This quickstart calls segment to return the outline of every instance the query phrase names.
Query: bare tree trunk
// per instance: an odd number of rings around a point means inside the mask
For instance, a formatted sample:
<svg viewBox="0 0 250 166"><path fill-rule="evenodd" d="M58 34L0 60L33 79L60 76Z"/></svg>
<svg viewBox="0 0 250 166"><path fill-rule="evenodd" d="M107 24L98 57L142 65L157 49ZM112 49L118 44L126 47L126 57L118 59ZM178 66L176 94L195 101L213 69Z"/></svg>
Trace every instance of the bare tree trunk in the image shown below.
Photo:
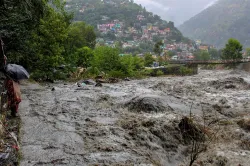
<svg viewBox="0 0 250 166"><path fill-rule="evenodd" d="M1 35L0 37L0 89L1 101L0 105L1 103L0 111L4 111L1 109L3 109L3 105L5 100L4 99L4 95L2 93L4 90L4 81L6 77L5 76L3 72L2 71L3 67L4 68L6 61L5 63L6 59L4 52L3 43L3 42L1 38Z"/></svg>

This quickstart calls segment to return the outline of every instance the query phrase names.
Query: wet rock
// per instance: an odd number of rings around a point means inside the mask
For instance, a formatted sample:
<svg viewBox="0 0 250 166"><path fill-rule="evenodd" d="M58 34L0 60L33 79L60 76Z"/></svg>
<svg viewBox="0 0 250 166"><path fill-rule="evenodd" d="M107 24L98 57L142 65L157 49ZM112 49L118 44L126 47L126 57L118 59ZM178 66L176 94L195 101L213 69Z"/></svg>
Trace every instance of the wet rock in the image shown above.
<svg viewBox="0 0 250 166"><path fill-rule="evenodd" d="M131 79L127 78L125 78L124 81L131 81Z"/></svg>
<svg viewBox="0 0 250 166"><path fill-rule="evenodd" d="M96 86L97 87L102 87L103 86L100 82L96 83L95 87Z"/></svg>
<svg viewBox="0 0 250 166"><path fill-rule="evenodd" d="M218 166L226 166L228 162L228 159L224 156L217 156L215 160L215 165Z"/></svg>
<svg viewBox="0 0 250 166"><path fill-rule="evenodd" d="M99 75L94 78L96 79L103 79L104 78L103 75Z"/></svg>
<svg viewBox="0 0 250 166"><path fill-rule="evenodd" d="M88 80L84 80L83 83L85 83L87 85L95 85L97 83L91 79Z"/></svg>
<svg viewBox="0 0 250 166"><path fill-rule="evenodd" d="M164 102L162 98L154 96L139 96L141 97L136 97L132 99L132 100L125 104L125 106L128 106L128 108L130 111L137 112L143 112L152 113L168 111L173 111L173 109L165 103Z"/></svg>
<svg viewBox="0 0 250 166"><path fill-rule="evenodd" d="M96 83L107 83L109 82L104 79L96 79Z"/></svg>
<svg viewBox="0 0 250 166"><path fill-rule="evenodd" d="M225 89L223 88L228 89L248 89L248 84L243 78L239 77L228 77L230 78L220 79L213 81L209 82L209 86L211 86L217 89Z"/></svg>
<svg viewBox="0 0 250 166"><path fill-rule="evenodd" d="M91 121L90 118L86 118L85 121L87 122Z"/></svg>
<svg viewBox="0 0 250 166"><path fill-rule="evenodd" d="M219 100L219 103L224 104L225 104L229 101L225 98L223 98Z"/></svg>
<svg viewBox="0 0 250 166"><path fill-rule="evenodd" d="M112 77L108 79L108 82L111 83L118 83L119 81L119 79L118 78L114 78Z"/></svg>
<svg viewBox="0 0 250 166"><path fill-rule="evenodd" d="M83 86L79 83L77 83L77 86L79 87Z"/></svg>
<svg viewBox="0 0 250 166"><path fill-rule="evenodd" d="M236 87L236 86L232 84L229 84L225 85L225 88L228 89L235 89Z"/></svg>

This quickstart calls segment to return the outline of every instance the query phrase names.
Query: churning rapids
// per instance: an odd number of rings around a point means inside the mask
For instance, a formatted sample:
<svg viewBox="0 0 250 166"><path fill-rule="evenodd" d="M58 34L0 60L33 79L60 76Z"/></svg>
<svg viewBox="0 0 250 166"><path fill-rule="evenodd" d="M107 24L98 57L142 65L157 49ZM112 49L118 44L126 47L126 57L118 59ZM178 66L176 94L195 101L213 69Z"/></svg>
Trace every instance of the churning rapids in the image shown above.
<svg viewBox="0 0 250 166"><path fill-rule="evenodd" d="M190 145L185 144L178 126L182 117L192 114L195 121L201 124L211 124L216 121L220 121L209 126L209 130L216 131L216 139L210 142L205 152L201 153L196 162L205 165L249 165L250 159L250 135L246 129L241 128L238 122L243 119L248 119L250 110L250 74L244 71L232 70L206 71L201 69L198 75L181 77L157 77L140 80L126 81L114 84L103 84L103 88L90 85L78 87L72 83L65 84L61 83L43 86L36 84L26 84L22 86L23 100L20 107L20 115L22 120L21 137L21 145L22 157L21 166L35 166L39 165L50 166L119 165L154 165L171 166L188 165L190 158L189 154ZM51 90L53 85L55 91Z"/></svg>

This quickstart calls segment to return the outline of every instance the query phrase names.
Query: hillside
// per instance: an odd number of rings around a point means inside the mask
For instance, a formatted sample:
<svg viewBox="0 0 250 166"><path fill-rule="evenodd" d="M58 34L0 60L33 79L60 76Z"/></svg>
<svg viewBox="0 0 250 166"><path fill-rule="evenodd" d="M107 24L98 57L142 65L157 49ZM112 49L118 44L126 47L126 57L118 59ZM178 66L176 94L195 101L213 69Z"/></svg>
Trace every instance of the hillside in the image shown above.
<svg viewBox="0 0 250 166"><path fill-rule="evenodd" d="M207 43L212 44L220 48L225 46L226 41L230 38L235 38L239 40L245 47L250 47L250 41L249 39L250 35L250 17L249 13L250 5L250 0L220 0L215 4L208 8L199 14L187 21L182 25L179 28L184 35L193 39L200 39L203 43Z"/></svg>
<svg viewBox="0 0 250 166"><path fill-rule="evenodd" d="M185 40L182 35L180 31L175 27L173 22L163 21L159 16L147 11L146 9L130 0L67 0L66 7L68 11L74 12L75 16L75 21L84 21L89 24L95 27L98 37L104 38L105 40L120 41L140 41L145 40L154 42L158 40L164 39L170 42L179 42Z"/></svg>

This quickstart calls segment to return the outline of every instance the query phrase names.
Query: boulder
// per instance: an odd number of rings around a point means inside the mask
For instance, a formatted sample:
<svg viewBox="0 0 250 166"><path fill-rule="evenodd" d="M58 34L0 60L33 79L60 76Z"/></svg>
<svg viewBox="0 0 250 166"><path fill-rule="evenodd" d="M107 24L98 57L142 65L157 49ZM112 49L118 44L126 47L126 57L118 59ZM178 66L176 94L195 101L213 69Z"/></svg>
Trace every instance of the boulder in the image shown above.
<svg viewBox="0 0 250 166"><path fill-rule="evenodd" d="M173 110L161 97L155 96L141 96L131 99L128 103L124 104L129 107L127 108L131 111L136 112L138 112L154 113L168 111L173 111Z"/></svg>

